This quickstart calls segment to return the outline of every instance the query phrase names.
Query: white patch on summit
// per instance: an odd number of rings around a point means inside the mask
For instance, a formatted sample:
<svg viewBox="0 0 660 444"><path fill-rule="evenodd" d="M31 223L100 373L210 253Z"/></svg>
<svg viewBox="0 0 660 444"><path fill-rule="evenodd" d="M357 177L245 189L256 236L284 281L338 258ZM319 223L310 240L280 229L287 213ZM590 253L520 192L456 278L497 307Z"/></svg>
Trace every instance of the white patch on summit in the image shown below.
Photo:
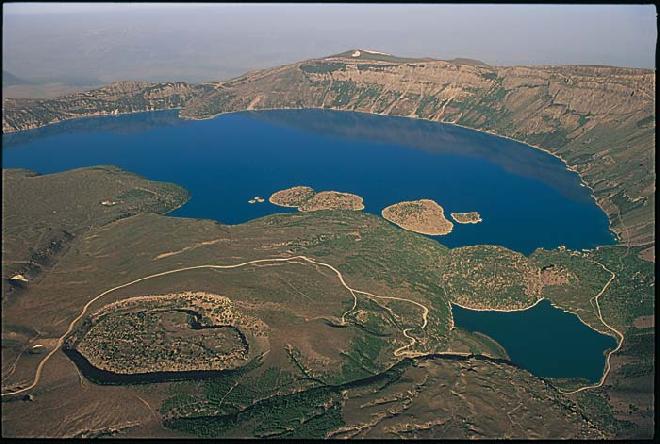
<svg viewBox="0 0 660 444"><path fill-rule="evenodd" d="M373 54L377 54L391 56L391 54L383 52L370 50L362 50L364 51Z"/></svg>
<svg viewBox="0 0 660 444"><path fill-rule="evenodd" d="M351 56L354 57L359 57L361 54L362 53L358 50L357 50L353 52Z"/></svg>

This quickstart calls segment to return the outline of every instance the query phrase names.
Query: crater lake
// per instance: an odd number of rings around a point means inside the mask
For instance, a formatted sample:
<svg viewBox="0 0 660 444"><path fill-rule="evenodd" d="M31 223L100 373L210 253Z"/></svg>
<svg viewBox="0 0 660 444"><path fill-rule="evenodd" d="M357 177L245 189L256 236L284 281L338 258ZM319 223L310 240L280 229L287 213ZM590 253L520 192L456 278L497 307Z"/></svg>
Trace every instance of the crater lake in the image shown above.
<svg viewBox="0 0 660 444"><path fill-rule="evenodd" d="M39 129L3 136L3 168L25 168L44 174L100 164L112 164L150 179L177 183L191 192L190 202L169 215L174 216L212 219L227 224L236 224L272 213L297 211L269 204L268 198L273 192L296 185L308 185L318 191L333 190L357 194L364 198L365 211L379 215L383 208L400 201L427 198L438 202L447 213L478 211L484 221L477 224L455 224L451 234L434 237L448 247L484 244L500 245L528 254L538 247L551 248L563 245L573 249L589 248L614 242L607 219L577 175L567 169L558 158L518 142L452 125L407 118L323 110L280 110L234 113L202 121L180 120L176 110L107 117L93 117L64 122ZM266 202L254 204L247 203L254 196L263 196Z"/></svg>

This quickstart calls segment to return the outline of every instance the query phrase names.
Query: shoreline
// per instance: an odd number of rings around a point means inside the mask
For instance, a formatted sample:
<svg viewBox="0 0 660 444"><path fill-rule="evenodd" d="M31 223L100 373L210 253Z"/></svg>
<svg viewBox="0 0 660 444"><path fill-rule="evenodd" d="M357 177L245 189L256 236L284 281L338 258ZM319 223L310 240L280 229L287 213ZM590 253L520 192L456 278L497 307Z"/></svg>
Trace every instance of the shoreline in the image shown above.
<svg viewBox="0 0 660 444"><path fill-rule="evenodd" d="M394 225L400 229L410 232L424 235L425 236L429 236L433 237L444 236L450 233L452 230L451 231L439 234L437 233L432 233L421 231L418 230L405 228L393 221L384 217L381 212L381 217L390 223Z"/></svg>
<svg viewBox="0 0 660 444"><path fill-rule="evenodd" d="M273 205L284 208L293 208L298 209L298 206L293 205L289 205L280 203L276 203L272 201L270 199L267 201Z"/></svg>
<svg viewBox="0 0 660 444"><path fill-rule="evenodd" d="M544 300L547 300L551 306L563 312L575 315L582 324L591 329L599 333L613 338L617 340L618 338L611 334L613 332L605 332L595 328L587 323L581 318L579 314L575 312L556 305L551 299L545 297L541 297L537 301L525 308L517 309L480 309L467 307L458 303L451 301L448 303L451 305L455 305L466 310L483 312L485 311L500 312L504 313L513 312L519 312L526 311L533 308L537 305ZM452 317L453 320L453 314Z"/></svg>
<svg viewBox="0 0 660 444"><path fill-rule="evenodd" d="M563 312L575 315L581 323L590 329L602 335L614 339L615 346L604 349L602 354L605 358L605 362L602 375L599 379L597 383L580 387L572 391L565 391L558 387L559 392L565 395L571 395L586 390L599 387L603 384L609 374L610 366L610 361L611 355L618 351L621 347L623 343L623 335L618 337L617 331L613 330L607 333L593 327L585 322L577 313L558 306L550 299L543 297L525 309L511 309L507 310L501 309L472 309L453 302L449 302L450 306L453 304L467 310L475 311L516 312L525 311L532 308L537 305L543 300L547 300L553 308L560 310ZM508 354L508 352L504 346L493 339L493 341L501 347ZM452 329L457 328L453 324L453 310L452 313ZM610 285L608 281L605 288ZM598 296L602 294L601 292Z"/></svg>
<svg viewBox="0 0 660 444"><path fill-rule="evenodd" d="M571 166L558 154L552 152L548 149L507 136L498 134L489 130L479 130L456 123L450 122L437 121L437 122L446 123L466 129L489 134L493 136L502 138L525 145L544 152L560 160L567 170L576 174L580 180L580 185L589 189L591 197L595 203L607 217L608 221L608 231L614 235L615 244L622 244L621 235L612 229L613 223L613 218L609 218L609 214L598 200L595 195L594 189L587 183L579 172L575 167Z"/></svg>
<svg viewBox="0 0 660 444"><path fill-rule="evenodd" d="M111 113L90 114L81 116L70 117L56 121L49 122L39 126L23 129L5 131L3 128L2 135L7 135L7 136L40 129L67 122L89 118L110 117L115 117L147 113L153 113L180 110L183 108L179 107L175 107L173 108L168 108L149 110L130 111L126 112ZM184 120L193 120L189 119L181 118L177 112L177 118ZM62 96L47 100L54 100L67 96ZM36 98L30 100L44 100L42 99Z"/></svg>
<svg viewBox="0 0 660 444"><path fill-rule="evenodd" d="M474 311L478 311L483 312L483 311L506 312L517 312L529 310L537 305L542 301L547 299L543 297L538 299L532 304L524 308L516 309L487 309L473 308L467 307L455 302L449 301L450 305L455 305L464 309Z"/></svg>
<svg viewBox="0 0 660 444"><path fill-rule="evenodd" d="M553 307L563 312L575 315L581 323L593 330L604 335L614 338L616 341L618 338L611 334L611 331L608 332L602 331L590 325L582 319L578 313L559 306L555 304L552 300L548 299L548 300Z"/></svg>
<svg viewBox="0 0 660 444"><path fill-rule="evenodd" d="M499 348L499 352L505 355L505 359L506 359L510 358L508 353L504 346L502 345L493 338L486 334L482 332L476 331L474 331L470 333L472 333L476 335L476 336L480 336L486 338L486 339L491 341Z"/></svg>

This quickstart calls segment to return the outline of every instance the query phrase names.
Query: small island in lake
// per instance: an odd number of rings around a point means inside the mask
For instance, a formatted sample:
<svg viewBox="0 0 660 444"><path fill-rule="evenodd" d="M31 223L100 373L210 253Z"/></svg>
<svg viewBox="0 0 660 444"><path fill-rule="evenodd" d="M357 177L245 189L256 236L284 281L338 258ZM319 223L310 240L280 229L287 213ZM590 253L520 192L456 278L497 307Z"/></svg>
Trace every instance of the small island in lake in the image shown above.
<svg viewBox="0 0 660 444"><path fill-rule="evenodd" d="M279 191L270 196L269 201L276 205L286 207L294 207L303 212L310 212L324 210L349 210L358 211L364 209L363 198L353 194L334 191L324 191L317 193L310 187L302 186L298 186Z"/></svg>
<svg viewBox="0 0 660 444"><path fill-rule="evenodd" d="M466 224L470 223L474 224L482 222L482 218L478 212L467 212L463 213L450 213L455 222L462 224Z"/></svg>
<svg viewBox="0 0 660 444"><path fill-rule="evenodd" d="M444 209L434 201L429 199L422 199L414 201L405 201L389 206L382 210L382 216L387 220L395 224L404 229L427 235L445 235L451 232L453 228L453 223L446 218L444 214Z"/></svg>
<svg viewBox="0 0 660 444"><path fill-rule="evenodd" d="M332 191L324 191L316 194L298 207L299 211L306 212L324 210L330 209L335 210L351 210L358 211L364 209L363 198L354 194Z"/></svg>
<svg viewBox="0 0 660 444"><path fill-rule="evenodd" d="M270 196L269 200L272 204L284 207L292 207L296 208L303 204L307 200L314 196L315 192L312 187L302 186L296 186L276 192Z"/></svg>

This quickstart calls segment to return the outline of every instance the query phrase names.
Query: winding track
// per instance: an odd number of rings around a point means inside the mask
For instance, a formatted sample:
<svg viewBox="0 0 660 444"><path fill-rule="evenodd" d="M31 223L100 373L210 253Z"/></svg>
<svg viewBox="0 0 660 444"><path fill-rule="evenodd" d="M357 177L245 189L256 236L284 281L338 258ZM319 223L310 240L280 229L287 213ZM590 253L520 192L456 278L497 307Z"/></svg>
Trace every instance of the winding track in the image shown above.
<svg viewBox="0 0 660 444"><path fill-rule="evenodd" d="M362 294L369 297L397 300L411 303L423 309L422 318L423 322L422 329L427 326L429 309L421 304L411 300L403 298L376 295L351 288L345 281L341 272L329 264L312 259L305 256L300 255L295 257L262 259L244 262L232 265L221 265L209 264L178 268L146 276L117 286L105 291L88 301L79 314L69 325L66 331L58 340L55 346L38 364L33 381L29 386L13 392L2 393L1 396L11 396L26 392L36 387L40 380L44 366L47 362L62 346L66 337L73 331L75 324L83 318L91 305L102 297L117 290L128 287L140 282L180 272L198 269L232 269L254 264L302 261L318 266L323 266L331 270L335 273L342 284L353 296L353 306L341 315L342 323L346 324L345 316L357 307L357 294ZM395 356L400 356L404 350L410 348L416 343L416 339L407 333L412 328L405 328L402 334L412 342L395 350Z"/></svg>
<svg viewBox="0 0 660 444"><path fill-rule="evenodd" d="M612 275L603 288L593 299L596 307L599 320L609 329L617 335L618 339L617 347L611 350L607 353L605 370L601 378L597 384L582 387L572 391L566 391L559 389L562 394L571 395L590 389L601 387L604 383L610 371L610 359L611 355L619 350L623 343L624 335L606 322L603 317L598 300L607 290L611 284L616 278L616 274L605 266L604 264L593 261Z"/></svg>
<svg viewBox="0 0 660 444"><path fill-rule="evenodd" d="M601 263L596 261L591 261L594 263L600 265L603 269L611 274L610 278L603 288L600 293L593 298L597 311L598 316L603 325L615 333L619 340L618 341L617 347L608 352L606 359L606 366L603 375L597 384L582 387L572 391L565 391L558 389L561 394L572 395L587 390L601 387L604 383L609 373L611 367L610 362L612 354L618 351L622 347L625 335L610 325L604 320L598 300L607 290L616 277L616 274ZM620 211L617 207L617 215L621 225L628 235L629 234L629 230L623 223ZM626 244L626 251L624 255L619 258L619 264L623 264L623 259L629 254L631 245Z"/></svg>
<svg viewBox="0 0 660 444"><path fill-rule="evenodd" d="M305 256L301 255L287 258L275 258L254 260L231 265L219 265L209 264L178 268L140 278L112 288L103 292L92 299L84 306L81 312L69 325L66 331L58 340L56 345L44 358L38 365L31 385L22 389L12 392L2 393L1 396L15 395L29 391L38 385L45 364L61 347L67 335L71 332L78 321L83 318L90 306L100 298L110 293L142 281L180 272L197 269L232 269L254 264L265 263L292 262L301 260L316 266L323 266L330 269L335 273L342 284L353 296L353 306L341 315L342 324L346 324L346 315L357 308L357 293L372 298L398 300L414 304L422 309L422 329L427 328L429 309L424 305L409 299L390 296L381 296L352 288L346 283L341 272L330 264L318 261ZM617 352L623 345L624 335L605 321L600 308L599 299L607 290L616 278L616 274L601 263L593 261L611 274L610 278L603 288L593 299L596 307L599 320L619 338L617 347L608 352L606 359L606 366L603 375L597 384L582 387L572 391L559 390L562 394L571 395L587 390L602 387L609 373L611 367L610 362L611 355ZM402 331L404 336L411 342L394 350L394 355L398 357L404 355L415 356L423 353L412 353L406 350L415 345L417 340L408 333L413 329L409 327ZM625 255L627 255L630 249L629 245Z"/></svg>
<svg viewBox="0 0 660 444"><path fill-rule="evenodd" d="M412 303L422 308L423 312L422 317L423 323L421 327L423 329L427 327L428 321L428 315L429 311L427 307L421 304L411 300L402 298L387 296L382 296L374 295L370 293L362 291L356 290L352 290L358 293L371 297L395 300L399 300ZM416 343L416 339L408 334L408 331L413 328L407 328L403 330L403 335L411 341L410 343L399 348L394 351L394 355L398 357L404 354L403 350L405 350L411 347Z"/></svg>

